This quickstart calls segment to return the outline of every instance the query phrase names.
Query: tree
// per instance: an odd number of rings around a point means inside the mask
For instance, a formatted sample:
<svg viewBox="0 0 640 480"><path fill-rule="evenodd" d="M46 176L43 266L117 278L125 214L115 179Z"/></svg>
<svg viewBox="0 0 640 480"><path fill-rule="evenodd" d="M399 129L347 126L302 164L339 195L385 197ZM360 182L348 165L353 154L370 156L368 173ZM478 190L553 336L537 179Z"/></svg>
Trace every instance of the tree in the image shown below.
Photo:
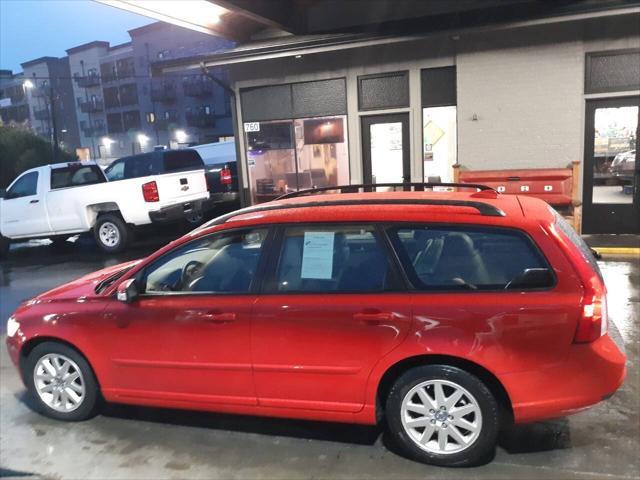
<svg viewBox="0 0 640 480"><path fill-rule="evenodd" d="M5 188L21 173L28 169L52 163L53 159L53 153L51 144L45 140L24 128L0 125L0 188ZM59 148L57 157L60 162L77 161L77 156Z"/></svg>

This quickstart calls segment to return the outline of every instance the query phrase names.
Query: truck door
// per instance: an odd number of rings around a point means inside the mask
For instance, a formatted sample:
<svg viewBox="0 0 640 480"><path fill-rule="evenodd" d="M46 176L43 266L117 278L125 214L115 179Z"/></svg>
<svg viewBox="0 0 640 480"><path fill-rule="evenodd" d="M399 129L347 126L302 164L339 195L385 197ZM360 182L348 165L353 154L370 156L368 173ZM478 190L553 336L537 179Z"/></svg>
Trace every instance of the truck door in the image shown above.
<svg viewBox="0 0 640 480"><path fill-rule="evenodd" d="M42 195L38 195L38 191L43 191L44 180L38 171L30 171L17 178L8 189L2 201L0 218L2 234L7 237L15 238L42 235L46 235L50 232L46 209Z"/></svg>

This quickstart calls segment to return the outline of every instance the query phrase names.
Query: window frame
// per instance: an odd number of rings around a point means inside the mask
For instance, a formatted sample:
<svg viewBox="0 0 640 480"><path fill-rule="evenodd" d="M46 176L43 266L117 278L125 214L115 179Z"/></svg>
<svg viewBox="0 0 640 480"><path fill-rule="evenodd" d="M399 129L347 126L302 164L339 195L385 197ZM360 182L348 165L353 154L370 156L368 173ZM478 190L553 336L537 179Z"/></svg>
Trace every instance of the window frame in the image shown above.
<svg viewBox="0 0 640 480"><path fill-rule="evenodd" d="M543 251L526 231L518 228L478 224L456 223L420 222L394 222L385 224L385 233L393 249L405 279L409 284L413 293L422 294L478 294L491 293L520 294L534 292L547 292L555 290L558 284L558 279L554 268ZM415 272L410 271L405 267L411 262L406 258L406 254L397 241L397 235L394 239L394 230L415 228L420 229L425 227L430 228L457 231L472 231L492 233L501 233L519 237L524 240L552 275L553 281L550 286L533 288L515 288L511 289L499 288L492 288L473 290L462 288L445 288L447 287L423 288L419 286Z"/></svg>
<svg viewBox="0 0 640 480"><path fill-rule="evenodd" d="M27 198L39 195L38 194L38 184L40 180L40 176L38 170L25 172L13 181L9 187L7 188L5 196L2 200L10 200L22 198ZM36 179L35 183L36 187L35 193L22 195L12 195L11 191L18 183L29 175L33 175L31 174L35 174Z"/></svg>
<svg viewBox="0 0 640 480"><path fill-rule="evenodd" d="M265 273L261 279L259 294L271 296L276 295L373 295L382 295L404 293L409 293L409 285L404 277L402 271L385 230L385 223L374 221L335 221L331 222L291 222L274 224L274 237L265 264ZM319 228L326 228L350 226L373 226L373 231L377 234L388 263L391 287L385 290L371 291L277 291L277 277L279 264L284 246L285 231L289 228L304 228L308 227Z"/></svg>
<svg viewBox="0 0 640 480"><path fill-rule="evenodd" d="M259 294L259 288L262 284L262 278L265 272L266 262L270 255L270 250L273 245L274 230L271 225L264 224L241 227L227 228L219 230L203 235L181 244L157 257L140 269L134 276L136 283L138 286L140 298L176 297L193 296L255 296ZM147 275L149 268L155 265L179 249L184 248L193 243L198 242L216 235L222 235L231 234L235 232L247 232L254 230L268 230L263 244L255 275L247 292L214 292L210 291L202 292L183 291L177 292L160 292L146 293L146 284L144 281Z"/></svg>

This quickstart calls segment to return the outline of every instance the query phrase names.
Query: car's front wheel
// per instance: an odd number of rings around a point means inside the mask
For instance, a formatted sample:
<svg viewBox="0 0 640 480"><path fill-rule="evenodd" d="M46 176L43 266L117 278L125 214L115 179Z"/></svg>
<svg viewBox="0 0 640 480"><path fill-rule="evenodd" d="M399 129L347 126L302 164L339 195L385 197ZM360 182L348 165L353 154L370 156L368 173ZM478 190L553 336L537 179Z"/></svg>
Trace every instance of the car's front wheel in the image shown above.
<svg viewBox="0 0 640 480"><path fill-rule="evenodd" d="M55 342L45 342L36 346L29 354L24 365L24 376L30 395L42 413L57 420L76 421L88 419L96 413L99 401L98 386L92 370L82 355L69 346Z"/></svg>
<svg viewBox="0 0 640 480"><path fill-rule="evenodd" d="M411 458L426 463L444 466L466 466L475 465L489 458L495 448L499 426L499 411L497 403L491 392L483 382L475 376L459 368L445 365L429 365L411 369L397 379L387 398L385 413L390 434L397 445Z"/></svg>

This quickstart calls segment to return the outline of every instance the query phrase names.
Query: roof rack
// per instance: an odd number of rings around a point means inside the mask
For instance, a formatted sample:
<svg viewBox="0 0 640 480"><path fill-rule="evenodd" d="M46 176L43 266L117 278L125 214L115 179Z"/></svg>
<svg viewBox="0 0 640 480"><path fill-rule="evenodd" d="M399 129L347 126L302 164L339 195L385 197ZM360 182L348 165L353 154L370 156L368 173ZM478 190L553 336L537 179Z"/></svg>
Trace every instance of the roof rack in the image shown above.
<svg viewBox="0 0 640 480"><path fill-rule="evenodd" d="M314 207L325 207L355 205L405 205L409 206L422 205L452 206L459 207L464 207L476 209L483 216L505 217L505 213L500 209L490 204L478 201L460 200L434 199L372 199L351 200L331 200L325 201L321 200L301 203L269 204L270 203L247 207L218 217L202 225L198 230L222 224L234 217L247 214L267 211Z"/></svg>
<svg viewBox="0 0 640 480"><path fill-rule="evenodd" d="M493 188L485 185L472 183L454 183L432 182L408 182L404 183L387 183L365 184L352 184L335 186L317 187L297 191L284 194L275 200L279 200L300 197L328 191L338 191L341 193L356 193L360 190L372 192L377 187L386 187L401 188L405 191L422 191L436 187L449 187L474 188L480 191L492 191L498 194L498 192Z"/></svg>

